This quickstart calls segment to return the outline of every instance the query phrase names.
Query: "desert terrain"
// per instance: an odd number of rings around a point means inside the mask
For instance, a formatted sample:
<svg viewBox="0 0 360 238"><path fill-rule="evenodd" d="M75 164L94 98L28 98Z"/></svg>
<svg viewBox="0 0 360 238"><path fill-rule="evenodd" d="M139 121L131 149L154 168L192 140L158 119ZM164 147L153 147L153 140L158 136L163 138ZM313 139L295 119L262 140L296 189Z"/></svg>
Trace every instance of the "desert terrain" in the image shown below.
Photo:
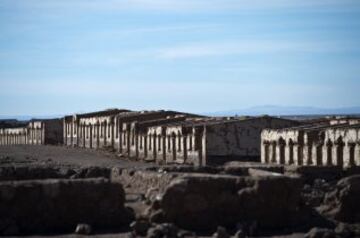
<svg viewBox="0 0 360 238"><path fill-rule="evenodd" d="M76 228L78 234L107 237L290 237L354 237L359 235L359 226L353 223L359 216L357 203L359 196L359 176L353 176L358 172L332 169L301 168L278 165L240 162L230 162L222 166L213 166L197 167L181 165L158 165L127 159L110 150L94 150L56 146L40 146L19 145L0 147L1 212L3 211L0 227L3 235L16 236L23 235L40 236L73 237ZM76 223L60 224L65 217ZM56 207L60 204L70 210L64 211ZM83 212L76 212L76 209L87 209ZM98 206L102 203L106 204L100 210ZM49 224L41 224L49 218ZM15 204L19 209L8 207ZM4 219L6 213L10 214L8 219ZM117 208L120 212L113 213ZM40 207L36 203L43 203Z"/></svg>

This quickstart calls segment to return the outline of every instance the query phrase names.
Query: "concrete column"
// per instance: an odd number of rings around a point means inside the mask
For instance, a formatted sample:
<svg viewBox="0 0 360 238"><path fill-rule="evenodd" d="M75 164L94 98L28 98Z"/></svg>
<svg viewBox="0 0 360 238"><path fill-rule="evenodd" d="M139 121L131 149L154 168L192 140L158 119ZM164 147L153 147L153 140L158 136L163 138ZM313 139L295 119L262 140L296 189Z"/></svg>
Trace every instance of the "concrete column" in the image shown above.
<svg viewBox="0 0 360 238"><path fill-rule="evenodd" d="M294 143L293 148L293 162L295 165L299 165L300 164L299 161L299 145L296 143Z"/></svg>
<svg viewBox="0 0 360 238"><path fill-rule="evenodd" d="M290 164L290 146L287 144L286 143L285 150L285 164L288 165Z"/></svg>
<svg viewBox="0 0 360 238"><path fill-rule="evenodd" d="M202 135L202 161L201 165L204 166L208 165L207 164L207 142L206 144L207 138L207 132L206 127L204 127Z"/></svg>
<svg viewBox="0 0 360 238"><path fill-rule="evenodd" d="M71 146L74 146L73 129L74 125L74 122L73 119L70 125L70 135L71 137L70 138Z"/></svg>
<svg viewBox="0 0 360 238"><path fill-rule="evenodd" d="M338 158L337 153L338 145L334 145L333 147L332 145L332 165L338 166L337 159L338 159L337 156Z"/></svg>
<svg viewBox="0 0 360 238"><path fill-rule="evenodd" d="M45 144L45 123L42 122L41 125L41 144Z"/></svg>
<svg viewBox="0 0 360 238"><path fill-rule="evenodd" d="M34 132L32 127L29 128L30 134L30 144L33 145L34 143L34 137L33 139L34 135Z"/></svg>
<svg viewBox="0 0 360 238"><path fill-rule="evenodd" d="M278 142L276 145L276 147L275 160L277 164L281 164L281 156L280 152L281 148L281 144L280 146Z"/></svg>
<svg viewBox="0 0 360 238"><path fill-rule="evenodd" d="M359 142L355 144L354 153L354 161L356 166L360 166L360 142Z"/></svg>
<svg viewBox="0 0 360 238"><path fill-rule="evenodd" d="M64 145L67 146L67 124L65 119L63 119L63 135Z"/></svg>
<svg viewBox="0 0 360 238"><path fill-rule="evenodd" d="M351 163L353 163L353 159L355 159L351 156L353 156L353 151L354 153L353 148L354 150L353 146L355 145L347 144L346 144L343 149L343 163L344 167L350 167L354 164Z"/></svg>
<svg viewBox="0 0 360 238"><path fill-rule="evenodd" d="M274 155L273 148L274 148L272 144L272 142L270 142L268 149L268 160L269 158L268 162L270 163L274 162L272 161L273 159L272 160L273 157L273 153Z"/></svg>

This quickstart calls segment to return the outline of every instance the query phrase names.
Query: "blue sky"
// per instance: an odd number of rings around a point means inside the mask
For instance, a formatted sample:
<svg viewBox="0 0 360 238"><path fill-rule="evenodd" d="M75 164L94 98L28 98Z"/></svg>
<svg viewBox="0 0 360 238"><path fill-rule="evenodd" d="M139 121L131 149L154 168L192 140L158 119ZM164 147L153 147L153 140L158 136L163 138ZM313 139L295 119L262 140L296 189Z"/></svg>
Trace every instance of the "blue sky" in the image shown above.
<svg viewBox="0 0 360 238"><path fill-rule="evenodd" d="M136 109L172 109L193 112L206 112L238 109L267 104L289 106L342 107L360 106L360 1L354 0L167 0L0 0L0 115L47 115L90 111L113 107Z"/></svg>

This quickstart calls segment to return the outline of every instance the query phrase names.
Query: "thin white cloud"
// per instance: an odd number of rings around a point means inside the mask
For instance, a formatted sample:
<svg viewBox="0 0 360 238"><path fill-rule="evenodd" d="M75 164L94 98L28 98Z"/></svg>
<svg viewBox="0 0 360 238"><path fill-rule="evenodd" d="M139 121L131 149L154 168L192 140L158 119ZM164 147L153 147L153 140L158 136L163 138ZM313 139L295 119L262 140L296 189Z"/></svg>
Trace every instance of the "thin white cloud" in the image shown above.
<svg viewBox="0 0 360 238"><path fill-rule="evenodd" d="M301 42L256 40L242 40L244 41L213 43L197 43L185 45L181 45L162 49L158 51L158 58L163 59L178 59L203 57L233 55L250 54L263 54L280 52L284 53L299 52L328 52L349 50L353 49L347 49L346 46L340 46L333 42Z"/></svg>

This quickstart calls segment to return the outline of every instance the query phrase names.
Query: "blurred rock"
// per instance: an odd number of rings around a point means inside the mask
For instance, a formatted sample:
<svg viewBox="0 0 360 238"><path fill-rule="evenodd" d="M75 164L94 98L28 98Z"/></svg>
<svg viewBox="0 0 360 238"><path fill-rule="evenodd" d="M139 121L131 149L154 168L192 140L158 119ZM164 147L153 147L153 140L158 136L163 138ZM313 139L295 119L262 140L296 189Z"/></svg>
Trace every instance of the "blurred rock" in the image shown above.
<svg viewBox="0 0 360 238"><path fill-rule="evenodd" d="M92 233L92 227L90 225L86 224L79 224L76 226L75 233L77 234L88 235Z"/></svg>

